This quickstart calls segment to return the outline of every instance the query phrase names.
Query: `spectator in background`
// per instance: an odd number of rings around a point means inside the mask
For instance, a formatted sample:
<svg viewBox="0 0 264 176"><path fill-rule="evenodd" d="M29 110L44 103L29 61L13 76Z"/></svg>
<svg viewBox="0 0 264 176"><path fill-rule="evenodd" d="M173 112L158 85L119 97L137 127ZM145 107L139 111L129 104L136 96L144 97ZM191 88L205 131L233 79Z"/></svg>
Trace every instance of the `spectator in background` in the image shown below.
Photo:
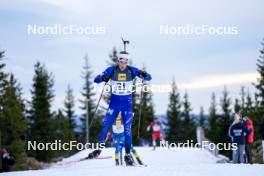
<svg viewBox="0 0 264 176"><path fill-rule="evenodd" d="M1 163L0 168L0 173L2 172L6 172L10 171L10 166L14 164L14 160L10 155L7 150L3 148L4 149L0 149L0 161L1 159L0 165Z"/></svg>
<svg viewBox="0 0 264 176"><path fill-rule="evenodd" d="M246 117L245 119L245 123L248 134L247 134L245 142L245 147L247 162L251 164L253 164L252 159L252 150L251 152L253 142L254 140L254 128L252 120L250 118Z"/></svg>
<svg viewBox="0 0 264 176"><path fill-rule="evenodd" d="M231 138L233 143L237 144L237 148L234 152L233 161L235 163L245 163L244 159L245 147L245 137L248 133L246 128L241 119L240 115L236 114L235 114L233 123L232 124L229 129L229 135Z"/></svg>

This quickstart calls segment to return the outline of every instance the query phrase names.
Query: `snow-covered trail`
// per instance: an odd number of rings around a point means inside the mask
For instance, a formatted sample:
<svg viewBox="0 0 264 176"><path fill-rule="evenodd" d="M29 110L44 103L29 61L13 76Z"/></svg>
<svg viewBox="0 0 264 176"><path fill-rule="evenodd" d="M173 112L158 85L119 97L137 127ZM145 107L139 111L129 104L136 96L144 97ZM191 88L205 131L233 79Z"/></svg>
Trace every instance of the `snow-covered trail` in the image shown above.
<svg viewBox="0 0 264 176"><path fill-rule="evenodd" d="M143 161L149 166L147 167L125 167L121 166L117 167L114 164L114 159L88 160L76 163L69 164L62 166L54 166L48 169L35 171L12 172L0 174L4 176L161 176L165 175L172 176L229 176L235 175L244 176L264 176L264 165L256 164L251 165L233 164L219 164L215 163L220 159L206 151L197 149L186 149L180 148L173 150L158 149L152 152L152 148L136 148ZM63 160L61 163L65 163L71 161L87 156L88 151L82 151L73 156ZM106 156L113 155L115 149L109 148L103 151L101 155Z"/></svg>

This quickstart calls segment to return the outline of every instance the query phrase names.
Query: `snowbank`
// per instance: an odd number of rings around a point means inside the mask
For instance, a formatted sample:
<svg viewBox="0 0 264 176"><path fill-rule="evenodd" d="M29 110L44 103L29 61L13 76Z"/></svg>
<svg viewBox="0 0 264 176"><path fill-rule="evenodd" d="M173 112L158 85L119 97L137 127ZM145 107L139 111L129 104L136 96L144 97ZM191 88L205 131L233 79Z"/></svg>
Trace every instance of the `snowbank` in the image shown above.
<svg viewBox="0 0 264 176"><path fill-rule="evenodd" d="M158 148L155 152L151 148L136 148L141 158L149 167L131 167L115 166L114 159L106 159L88 160L69 164L69 161L73 161L86 156L89 151L82 151L71 157L65 159L59 163L45 170L16 172L3 173L2 176L168 176L230 176L234 175L245 176L263 176L264 172L264 165L256 164L251 165L237 164L220 164L216 163L221 159L216 157L207 151L198 149L186 149L180 148L173 150L166 150ZM115 150L109 147L102 152L101 156L112 156Z"/></svg>

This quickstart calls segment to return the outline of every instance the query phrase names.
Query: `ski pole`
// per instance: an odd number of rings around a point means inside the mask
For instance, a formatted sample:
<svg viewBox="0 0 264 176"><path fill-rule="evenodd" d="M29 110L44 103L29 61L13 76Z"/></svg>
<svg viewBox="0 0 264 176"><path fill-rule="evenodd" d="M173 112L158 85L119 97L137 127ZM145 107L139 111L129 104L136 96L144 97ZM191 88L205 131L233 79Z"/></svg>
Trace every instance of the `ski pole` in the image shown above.
<svg viewBox="0 0 264 176"><path fill-rule="evenodd" d="M101 92L99 99L97 103L96 108L90 123L89 128L91 127L95 116L99 107L100 102L102 98L104 91L104 89L105 87L108 82L105 82L105 83Z"/></svg>
<svg viewBox="0 0 264 176"><path fill-rule="evenodd" d="M139 114L138 125L138 129L137 134L138 132L137 136L139 140L140 136L140 131L141 121L142 107L143 92L144 79L142 79L142 84L140 96L140 101Z"/></svg>

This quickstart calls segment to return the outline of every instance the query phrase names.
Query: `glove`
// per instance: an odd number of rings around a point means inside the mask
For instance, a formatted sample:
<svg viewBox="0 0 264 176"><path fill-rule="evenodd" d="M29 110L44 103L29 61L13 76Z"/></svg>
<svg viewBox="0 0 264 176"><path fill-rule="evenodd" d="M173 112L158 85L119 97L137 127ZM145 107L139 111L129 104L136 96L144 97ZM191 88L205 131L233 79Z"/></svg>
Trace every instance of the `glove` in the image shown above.
<svg viewBox="0 0 264 176"><path fill-rule="evenodd" d="M138 75L139 77L144 79L145 80L150 81L152 78L150 74L149 74L145 71L140 70Z"/></svg>
<svg viewBox="0 0 264 176"><path fill-rule="evenodd" d="M141 75L139 76L144 78L147 77L147 72L145 71L140 71L139 75Z"/></svg>
<svg viewBox="0 0 264 176"><path fill-rule="evenodd" d="M103 76L102 79L104 82L108 82L110 78L106 76Z"/></svg>

